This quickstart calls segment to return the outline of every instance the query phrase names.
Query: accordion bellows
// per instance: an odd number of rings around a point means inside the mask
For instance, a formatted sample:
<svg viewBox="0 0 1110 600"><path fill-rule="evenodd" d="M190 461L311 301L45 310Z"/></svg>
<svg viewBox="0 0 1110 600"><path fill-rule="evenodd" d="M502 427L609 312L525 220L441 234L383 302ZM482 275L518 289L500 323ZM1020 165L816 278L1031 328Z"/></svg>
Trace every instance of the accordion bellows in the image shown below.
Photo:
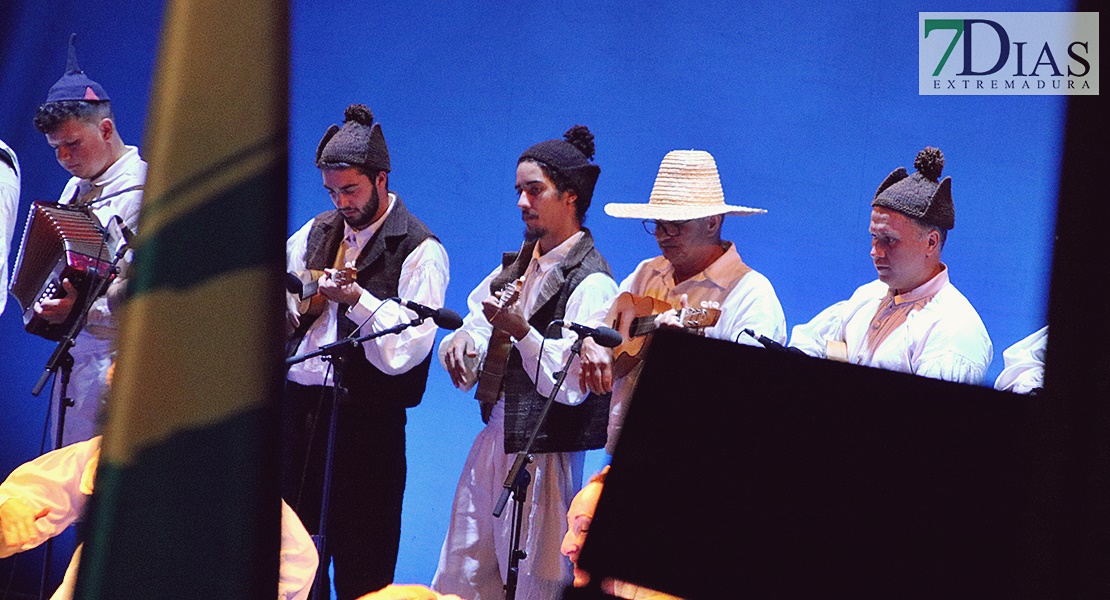
<svg viewBox="0 0 1110 600"><path fill-rule="evenodd" d="M55 341L61 340L83 313L84 305L100 280L111 275L111 254L106 242L105 230L87 209L48 202L37 201L31 204L9 291L21 306L25 328L30 333ZM41 300L54 298L64 293L61 281L67 278L76 289L77 297L73 310L64 322L57 324L49 323L34 312L34 304Z"/></svg>

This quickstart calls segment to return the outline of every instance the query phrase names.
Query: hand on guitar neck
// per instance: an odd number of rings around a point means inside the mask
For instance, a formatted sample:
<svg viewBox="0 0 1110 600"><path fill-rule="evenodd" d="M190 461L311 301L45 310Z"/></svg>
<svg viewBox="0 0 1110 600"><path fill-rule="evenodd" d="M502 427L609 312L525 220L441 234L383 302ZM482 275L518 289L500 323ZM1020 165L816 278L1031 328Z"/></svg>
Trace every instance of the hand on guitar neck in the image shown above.
<svg viewBox="0 0 1110 600"><path fill-rule="evenodd" d="M356 280L357 275L352 264L348 263L344 269L325 269L325 276L318 279L318 293L322 295L329 300L342 304L353 305L358 303L363 290Z"/></svg>
<svg viewBox="0 0 1110 600"><path fill-rule="evenodd" d="M685 327L686 316L690 310L689 302L687 294L682 294L680 298L680 306L676 309L673 308L655 316L654 323L656 328L664 327L681 328Z"/></svg>
<svg viewBox="0 0 1110 600"><path fill-rule="evenodd" d="M484 314L495 330L501 330L511 335L514 339L519 340L526 336L531 328L520 306L516 301L519 294L519 286L502 290L499 294L490 296L481 303Z"/></svg>
<svg viewBox="0 0 1110 600"><path fill-rule="evenodd" d="M490 296L482 304L483 313L494 327L488 343L485 359L482 363L478 377L475 398L480 401L483 421L488 423L492 409L499 396L510 350L512 346L511 336L521 339L529 332L530 326L524 318L522 311L516 304L523 286L523 278L509 283L498 293Z"/></svg>
<svg viewBox="0 0 1110 600"><path fill-rule="evenodd" d="M618 296L614 301L605 320L606 325L620 332L625 342L612 350L613 362L613 378L618 379L625 376L638 364L647 345L649 334L659 327L673 327L693 330L697 330L715 325L720 316L720 310L715 308L695 308L689 306L688 298L684 294L680 300L680 307L677 309L660 300L651 297L639 296L625 292Z"/></svg>

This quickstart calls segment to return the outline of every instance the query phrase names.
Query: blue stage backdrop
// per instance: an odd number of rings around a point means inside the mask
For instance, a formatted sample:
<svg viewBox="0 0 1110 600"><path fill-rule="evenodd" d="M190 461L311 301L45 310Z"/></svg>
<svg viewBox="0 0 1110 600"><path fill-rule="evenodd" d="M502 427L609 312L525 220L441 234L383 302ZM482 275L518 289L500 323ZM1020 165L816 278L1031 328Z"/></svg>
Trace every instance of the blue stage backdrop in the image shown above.
<svg viewBox="0 0 1110 600"><path fill-rule="evenodd" d="M636 221L611 219L600 210L606 202L646 202L659 161L669 149L707 149L716 157L728 202L766 208L767 215L728 219L724 229L748 264L766 275L775 286L792 328L876 276L869 258L869 203L879 183L897 166L909 167L922 146L939 146L945 153L957 210L957 222L943 254L953 281L978 309L996 346L990 381L1001 371L1001 350L1045 324L1064 101L1058 97L918 96L917 87L918 11L1067 11L1069 2L906 2L821 4L746 3L584 2L576 0L551 3L295 3L292 17L291 231L330 205L313 162L318 139L352 101L368 104L381 122L392 156L391 186L443 241L452 259L448 306L465 313L465 297L506 251L519 247L522 228L513 190L515 162L521 151L580 122L595 132L600 177L587 222L619 280L658 249ZM160 2L9 2L0 30L0 136L18 151L25 170L21 216L33 199L55 199L68 178L30 122L34 110L64 68L67 34L76 30L82 67L113 96L120 131L128 144L141 142L160 23ZM434 570L459 469L480 423L475 401L452 388L444 370L434 366L424 403L409 412L409 478L398 581L428 582ZM48 403L29 393L54 345L24 333L14 300L0 318L0 473L38 453ZM592 452L587 468L598 468L604 456ZM253 69L251 56L243 56L242 69Z"/></svg>

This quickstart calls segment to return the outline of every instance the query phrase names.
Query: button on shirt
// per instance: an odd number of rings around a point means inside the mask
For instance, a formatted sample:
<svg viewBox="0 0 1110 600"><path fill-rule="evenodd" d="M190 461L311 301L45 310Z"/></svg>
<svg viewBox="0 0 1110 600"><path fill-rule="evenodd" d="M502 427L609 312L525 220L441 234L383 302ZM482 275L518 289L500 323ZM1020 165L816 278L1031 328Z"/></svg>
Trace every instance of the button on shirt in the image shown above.
<svg viewBox="0 0 1110 600"><path fill-rule="evenodd" d="M936 276L917 288L903 294L895 294L893 289L888 291L871 321L867 336L867 352L873 355L881 343L896 329L904 323L911 312L924 308L943 287L949 283L946 267Z"/></svg>

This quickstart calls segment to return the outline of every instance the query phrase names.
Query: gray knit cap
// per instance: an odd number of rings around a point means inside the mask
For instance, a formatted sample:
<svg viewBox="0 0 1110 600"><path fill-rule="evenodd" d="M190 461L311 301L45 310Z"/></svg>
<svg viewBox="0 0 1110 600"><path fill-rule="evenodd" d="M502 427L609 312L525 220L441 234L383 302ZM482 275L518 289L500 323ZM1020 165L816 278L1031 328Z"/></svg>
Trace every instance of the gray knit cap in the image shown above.
<svg viewBox="0 0 1110 600"><path fill-rule="evenodd" d="M896 168L880 185L871 205L891 209L947 231L954 227L954 206L951 191L951 177L946 177L937 183L944 166L943 153L936 147L927 147L919 152L914 162L914 166L917 172L910 176L904 167Z"/></svg>
<svg viewBox="0 0 1110 600"><path fill-rule="evenodd" d="M544 163L564 176L578 195L579 202L588 208L600 171L600 167L591 162L595 153L594 136L586 126L574 125L564 133L564 139L547 140L534 145L524 151L518 159L518 163L529 159Z"/></svg>
<svg viewBox="0 0 1110 600"><path fill-rule="evenodd" d="M369 108L362 104L352 104L346 108L342 127L332 124L319 143L316 156L316 167L323 168L330 164L341 163L364 167L369 171L390 171L390 158L380 123L374 123L374 117Z"/></svg>

